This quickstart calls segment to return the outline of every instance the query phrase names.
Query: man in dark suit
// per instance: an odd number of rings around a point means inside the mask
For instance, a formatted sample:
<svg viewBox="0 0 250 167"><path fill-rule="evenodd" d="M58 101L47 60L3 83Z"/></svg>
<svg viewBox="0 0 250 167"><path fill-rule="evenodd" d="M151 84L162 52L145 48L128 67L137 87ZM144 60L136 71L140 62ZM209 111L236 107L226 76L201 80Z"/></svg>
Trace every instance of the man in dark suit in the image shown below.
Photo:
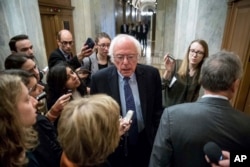
<svg viewBox="0 0 250 167"><path fill-rule="evenodd" d="M65 29L58 32L57 39L58 48L51 53L49 57L48 63L49 67L50 68L59 63L64 61L65 62L66 62L75 69L76 69L81 66L81 63L84 57L87 57L91 55L93 51L93 50L86 45L84 45L81 49L80 53L79 53L75 56L72 55L72 47L74 43L72 33L68 30Z"/></svg>
<svg viewBox="0 0 250 167"><path fill-rule="evenodd" d="M120 28L120 33L124 34L128 34L129 32L129 26L125 23L123 23Z"/></svg>
<svg viewBox="0 0 250 167"><path fill-rule="evenodd" d="M215 142L222 150L231 151L250 151L250 117L243 113L234 109L230 103L230 101L233 97L239 84L239 80L242 75L242 64L238 56L232 53L224 51L222 51L208 57L203 64L201 71L200 82L204 89L204 95L197 102L181 104L169 107L164 110L154 143L150 161L150 167L164 167L168 166L175 167L179 166L183 167L210 166L205 159L203 148L206 143L210 141Z"/></svg>
<svg viewBox="0 0 250 167"><path fill-rule="evenodd" d="M147 24L143 22L142 25L142 40L143 48L146 48L147 46L147 39L148 29L148 25Z"/></svg>
<svg viewBox="0 0 250 167"><path fill-rule="evenodd" d="M143 22L139 21L136 27L136 36L137 40L141 43L142 42L143 34L143 28L142 23Z"/></svg>
<svg viewBox="0 0 250 167"><path fill-rule="evenodd" d="M129 35L121 34L113 38L109 49L109 53L114 64L115 65L101 70L92 76L91 87L91 94L102 93L108 94L118 102L121 108L121 115L125 116L127 111L126 90L124 88L125 83L124 79L129 78L128 82L132 90L132 94L135 105L135 109L134 116L132 120L132 124L128 132L121 139L120 144L113 154L108 158L112 166L127 167L148 167L149 158L153 142L162 112L162 106L161 83L159 72L156 68L150 66L138 64L138 60L141 53L141 47L139 42L133 37ZM137 140L129 139L132 135L132 130L136 130L137 136Z"/></svg>
<svg viewBox="0 0 250 167"><path fill-rule="evenodd" d="M38 62L35 56L34 55L33 45L28 35L24 34L20 34L15 36L14 36L10 39L9 44L10 51L13 53L24 53L26 54L28 58L32 59L35 63L36 66L38 66ZM44 76L47 72L47 67L42 70L39 70L39 68L37 68L39 75L35 74L37 77L38 82L45 87L45 91L47 92L48 90L47 86L42 80Z"/></svg>

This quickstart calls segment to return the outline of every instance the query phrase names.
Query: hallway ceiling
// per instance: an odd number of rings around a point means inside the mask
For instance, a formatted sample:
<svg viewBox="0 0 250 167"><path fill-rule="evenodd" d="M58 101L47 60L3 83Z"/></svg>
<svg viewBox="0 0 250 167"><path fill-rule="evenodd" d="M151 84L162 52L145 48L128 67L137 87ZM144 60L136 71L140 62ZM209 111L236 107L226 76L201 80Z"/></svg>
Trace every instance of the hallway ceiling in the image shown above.
<svg viewBox="0 0 250 167"><path fill-rule="evenodd" d="M157 5L157 0L118 0L123 3L127 3L138 9L143 13L156 13Z"/></svg>
<svg viewBox="0 0 250 167"><path fill-rule="evenodd" d="M146 12L151 11L156 12L157 4L157 0L132 0L132 5L134 1L137 3L138 3L138 8L141 9L141 12Z"/></svg>

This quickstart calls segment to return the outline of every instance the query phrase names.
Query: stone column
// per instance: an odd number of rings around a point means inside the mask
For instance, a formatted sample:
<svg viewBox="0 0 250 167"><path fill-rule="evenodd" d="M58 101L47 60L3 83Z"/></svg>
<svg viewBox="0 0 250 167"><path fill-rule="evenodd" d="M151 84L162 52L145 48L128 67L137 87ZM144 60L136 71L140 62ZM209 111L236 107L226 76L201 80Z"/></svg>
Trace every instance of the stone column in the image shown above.
<svg viewBox="0 0 250 167"><path fill-rule="evenodd" d="M176 8L177 4L176 0L159 0L157 5L156 22L156 31L155 36L156 34L155 41L155 50L156 56L165 56L163 55L167 52L173 53L174 43L175 28L176 16Z"/></svg>
<svg viewBox="0 0 250 167"><path fill-rule="evenodd" d="M97 0L86 1L72 0L72 4L75 8L73 12L74 26L76 45L76 49L77 51L81 49L83 43L88 37L95 38L96 34L100 32L104 32L108 33L111 37L112 39L115 35L115 31L114 2L113 0L107 0L103 1Z"/></svg>
<svg viewBox="0 0 250 167"><path fill-rule="evenodd" d="M204 0L194 0L190 1L184 0L159 0L157 5L156 26L156 38L155 49L156 55L163 56L166 52L170 52L174 57L182 59L185 53L187 48L191 41L197 38L201 38L207 41L209 46L209 52L213 53L220 50L224 28L226 18L227 8L227 0L212 0L208 1Z"/></svg>
<svg viewBox="0 0 250 167"><path fill-rule="evenodd" d="M221 46L226 18L227 8L227 0L219 0L221 1L213 0L208 1L204 0L194 0L190 1L182 0L178 0L177 4L176 19L175 35L174 46L174 55L178 58L182 58L186 52L187 48L191 41L198 38L203 39L208 42L209 50L209 54L216 52L220 50Z"/></svg>

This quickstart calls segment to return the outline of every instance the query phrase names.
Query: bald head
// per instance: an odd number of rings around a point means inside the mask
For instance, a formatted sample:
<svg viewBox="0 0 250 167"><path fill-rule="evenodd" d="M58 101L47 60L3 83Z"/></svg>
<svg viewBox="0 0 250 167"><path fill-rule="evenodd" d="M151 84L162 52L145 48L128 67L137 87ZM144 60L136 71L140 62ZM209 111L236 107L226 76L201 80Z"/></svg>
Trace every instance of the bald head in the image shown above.
<svg viewBox="0 0 250 167"><path fill-rule="evenodd" d="M74 43L72 33L68 30L64 29L58 32L57 40L58 46L63 52L64 52L68 54L71 54L72 50L72 46Z"/></svg>
<svg viewBox="0 0 250 167"><path fill-rule="evenodd" d="M72 39L72 34L69 30L65 29L64 29L62 30L61 30L58 32L57 39L58 40L60 41L62 38L63 37L67 36L71 36Z"/></svg>

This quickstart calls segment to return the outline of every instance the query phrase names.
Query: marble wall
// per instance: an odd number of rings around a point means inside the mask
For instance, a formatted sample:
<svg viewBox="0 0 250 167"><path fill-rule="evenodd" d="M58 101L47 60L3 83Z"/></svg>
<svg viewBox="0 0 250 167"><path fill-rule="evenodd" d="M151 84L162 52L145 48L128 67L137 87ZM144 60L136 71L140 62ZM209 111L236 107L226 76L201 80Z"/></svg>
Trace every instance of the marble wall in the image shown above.
<svg viewBox="0 0 250 167"><path fill-rule="evenodd" d="M221 46L225 23L226 19L227 9L227 0L219 0L221 1L213 0L208 1L206 0L194 0L190 1L184 0L158 0L159 8L157 12L157 18L156 22L157 26L156 37L156 51L164 54L168 52L172 53L175 57L179 58L183 58L187 48L191 41L197 38L201 38L207 41L209 46L209 50L210 54L214 53L219 50L220 50Z"/></svg>
<svg viewBox="0 0 250 167"><path fill-rule="evenodd" d="M196 38L200 38L204 39L209 43L210 53L214 53L220 49L221 45L225 22L226 21L227 3L228 0L209 0L211 1L203 0L158 0L156 20L155 51L159 56L163 56L167 52L172 53L175 57L179 58L183 57L187 47L192 40ZM41 68L45 67L47 63L44 41L42 31L38 4L37 0L0 0L0 50L0 69L3 69L4 58L10 54L8 43L9 40L12 36L23 33L29 35L34 47L35 54ZM75 36L76 50L79 51L83 43L88 36L94 38L96 33L103 31L107 32L112 38L116 35L115 6L115 0L72 0L72 4L75 8L73 12L73 17Z"/></svg>
<svg viewBox="0 0 250 167"><path fill-rule="evenodd" d="M4 61L7 56L11 53L9 49L8 43L10 38L16 35L21 34L27 34L32 42L34 49L36 58L39 63L40 68L47 66L47 62L45 50L44 40L41 27L40 15L39 13L38 2L35 0L29 1L31 0L0 0L0 35L1 33L0 40L0 69L4 69Z"/></svg>
<svg viewBox="0 0 250 167"><path fill-rule="evenodd" d="M84 41L89 37L95 38L95 35L100 32L104 32L108 33L111 37L112 38L116 35L115 28L115 14L114 16L115 10L115 5L114 0L101 0L103 1L97 0L71 0L72 4L75 8L73 12L73 17L75 36L76 46L76 50L79 51L82 46L83 42Z"/></svg>
<svg viewBox="0 0 250 167"><path fill-rule="evenodd" d="M158 0L156 19L156 23L155 42L155 50L156 56L162 56L167 52L171 53L172 55L174 48L174 40L176 28L175 26L176 22L176 17L177 1L175 0Z"/></svg>
<svg viewBox="0 0 250 167"><path fill-rule="evenodd" d="M32 42L34 46L35 55L38 61L40 69L47 66L47 61L44 41L39 10L38 4L38 0L0 0L0 34L1 32L0 41L0 69L4 69L4 61L6 57L10 54L8 43L10 38L16 35L21 34L27 34ZM115 19L114 12L115 14L114 0L107 0L103 1L97 0L72 0L72 4L75 8L73 12L73 17L75 37L76 51L78 52L82 46L83 42L89 37L94 38L97 33L102 31L107 32L112 38L116 35L115 28Z"/></svg>

